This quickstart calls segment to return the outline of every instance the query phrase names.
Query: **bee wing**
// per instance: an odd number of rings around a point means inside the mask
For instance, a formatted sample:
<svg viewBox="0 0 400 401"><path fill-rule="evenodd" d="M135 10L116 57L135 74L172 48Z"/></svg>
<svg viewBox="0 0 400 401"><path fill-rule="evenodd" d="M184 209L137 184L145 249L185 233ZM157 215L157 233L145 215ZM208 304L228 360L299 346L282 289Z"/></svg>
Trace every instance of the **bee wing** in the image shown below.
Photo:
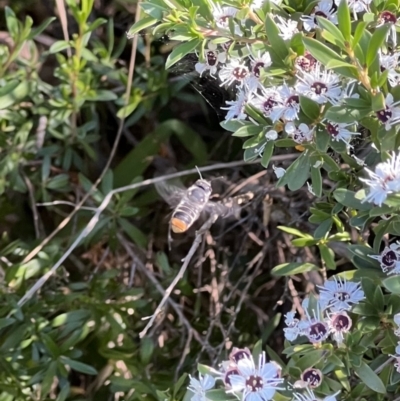
<svg viewBox="0 0 400 401"><path fill-rule="evenodd" d="M214 213L223 218L228 216L233 215L242 207L242 205L250 201L254 196L253 192L249 192L245 194L227 198L217 202L211 202L213 201L208 202L204 210L210 213Z"/></svg>
<svg viewBox="0 0 400 401"><path fill-rule="evenodd" d="M157 191L162 198L172 207L176 207L179 203L182 198L185 194L186 193L186 189L175 185L168 184L164 181L157 183L155 185Z"/></svg>

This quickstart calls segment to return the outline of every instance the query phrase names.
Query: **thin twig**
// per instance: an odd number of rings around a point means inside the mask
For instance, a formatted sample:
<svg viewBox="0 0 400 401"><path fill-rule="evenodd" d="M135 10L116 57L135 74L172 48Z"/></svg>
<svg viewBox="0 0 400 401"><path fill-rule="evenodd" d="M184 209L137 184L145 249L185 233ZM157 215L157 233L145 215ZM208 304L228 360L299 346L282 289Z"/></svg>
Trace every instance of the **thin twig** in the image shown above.
<svg viewBox="0 0 400 401"><path fill-rule="evenodd" d="M61 205L65 205L73 207L75 207L78 205L72 202L59 200L54 200L56 201L40 203L36 203L36 206L45 207L50 206ZM97 208L93 207L87 207L83 206L79 209L84 210L86 210L95 212Z"/></svg>
<svg viewBox="0 0 400 401"><path fill-rule="evenodd" d="M68 23L67 14L65 8L64 0L56 0L56 4L62 28L64 39L67 42L69 42ZM72 55L71 50L68 46L67 50L67 54L70 59Z"/></svg>
<svg viewBox="0 0 400 401"><path fill-rule="evenodd" d="M201 242L202 237L204 233L208 230L215 221L218 215L213 215L205 222L197 233L192 245L188 253L184 259L183 258L183 263L178 273L174 279L165 291L164 295L162 299L144 329L139 333L139 337L142 338L144 337L149 329L153 324L157 316L161 311L165 304L169 298L172 292L179 281L183 276L193 256Z"/></svg>
<svg viewBox="0 0 400 401"><path fill-rule="evenodd" d="M40 278L27 292L18 302L18 306L24 305L45 283L81 242L93 229L96 225L102 213L106 208L114 195L118 193L146 186L170 179L181 177L187 175L198 173L198 170L196 168L188 170L174 173L145 180L141 182L114 189L107 194L89 222L62 256L49 271ZM236 162L224 163L219 163L201 168L200 171L203 172L221 169L236 167L248 164L248 162L240 161L234 161ZM277 161L282 161L297 155L292 154L290 155L281 155L273 156L270 160ZM253 163L260 162L260 160L251 162ZM82 201L77 206L81 205Z"/></svg>
<svg viewBox="0 0 400 401"><path fill-rule="evenodd" d="M36 238L39 239L40 237L40 223L39 216L35 201L34 189L32 184L28 177L26 176L24 172L22 172L23 177L26 185L28 189L31 205L33 216L34 226Z"/></svg>
<svg viewBox="0 0 400 401"><path fill-rule="evenodd" d="M161 295L165 296L165 291L152 272L147 269L142 262L134 253L129 243L125 239L122 235L118 235L118 237L127 252L136 263L137 268L143 273L145 274L148 279L152 282L157 290ZM186 318L180 306L171 298L167 298L167 301L172 307L178 315L180 320L187 330L192 333L195 339L202 345L203 341L199 333L191 326L189 321Z"/></svg>

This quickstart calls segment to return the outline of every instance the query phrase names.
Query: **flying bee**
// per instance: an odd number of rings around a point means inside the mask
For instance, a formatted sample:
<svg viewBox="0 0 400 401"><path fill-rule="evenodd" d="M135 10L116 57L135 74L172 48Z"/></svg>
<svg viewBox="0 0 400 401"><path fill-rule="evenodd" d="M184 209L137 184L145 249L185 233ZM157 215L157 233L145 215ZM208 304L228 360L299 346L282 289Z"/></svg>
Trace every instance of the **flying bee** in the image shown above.
<svg viewBox="0 0 400 401"><path fill-rule="evenodd" d="M221 217L226 217L233 214L238 210L240 205L252 199L254 195L250 193L226 199L216 202L210 200L212 192L211 182L202 178L199 172L201 178L188 188L180 187L173 185L169 185L164 182L157 183L156 188L158 192L171 207L174 208L169 224L170 231L177 233L185 233L198 219L203 212ZM168 241L171 242L171 236L169 231Z"/></svg>

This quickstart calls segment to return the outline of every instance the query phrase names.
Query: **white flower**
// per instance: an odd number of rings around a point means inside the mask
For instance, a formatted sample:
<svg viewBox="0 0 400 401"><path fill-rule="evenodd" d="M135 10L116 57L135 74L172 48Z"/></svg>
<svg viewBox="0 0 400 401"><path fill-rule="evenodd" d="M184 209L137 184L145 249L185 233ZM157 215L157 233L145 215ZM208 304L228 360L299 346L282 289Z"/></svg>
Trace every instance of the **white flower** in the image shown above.
<svg viewBox="0 0 400 401"><path fill-rule="evenodd" d="M218 4L214 2L213 5L213 15L217 26L224 29L229 29L229 21L230 19L235 17L238 10L233 7L222 7Z"/></svg>
<svg viewBox="0 0 400 401"><path fill-rule="evenodd" d="M335 313L328 314L328 326L332 335L334 340L339 344L343 342L345 333L349 332L352 326L352 321L349 315L344 311Z"/></svg>
<svg viewBox="0 0 400 401"><path fill-rule="evenodd" d="M322 309L326 309L328 308L333 312L338 312L350 310L353 304L356 304L365 298L364 292L361 288L359 283L350 282L340 277L335 276L333 280L329 280L324 283L324 286L318 286L320 293L319 303Z"/></svg>
<svg viewBox="0 0 400 401"><path fill-rule="evenodd" d="M264 351L259 357L258 366L256 367L252 357L242 359L238 362L237 367L240 373L239 375L231 375L230 377L231 389L227 392L234 393L242 393L241 401L267 401L273 398L277 389L282 390L283 388L277 386L284 381L280 377L280 367L275 363L267 363L265 353Z"/></svg>
<svg viewBox="0 0 400 401"><path fill-rule="evenodd" d="M360 179L369 186L369 193L361 202L372 202L380 206L386 199L388 194L400 192L400 154L392 153L389 159L385 162L379 163L375 168L375 173L368 169L365 169L370 177L370 179Z"/></svg>
<svg viewBox="0 0 400 401"><path fill-rule="evenodd" d="M252 92L256 90L260 85L260 80L261 70L269 67L272 63L271 58L268 52L266 52L261 55L261 52L258 52L257 58L250 55L251 63L251 71L250 75L246 79L246 85L249 91Z"/></svg>
<svg viewBox="0 0 400 401"><path fill-rule="evenodd" d="M389 83L392 87L397 86L400 82L400 73L396 71L396 69L399 65L399 61L400 53L394 52L396 53L385 55L381 53L379 55L380 66L382 71L388 70L388 79Z"/></svg>
<svg viewBox="0 0 400 401"><path fill-rule="evenodd" d="M232 83L237 82L237 85L241 87L245 84L246 78L248 78L250 73L248 67L238 59L232 59L230 63L226 64L219 72L219 76L222 82L220 86L225 85L231 85Z"/></svg>
<svg viewBox="0 0 400 401"><path fill-rule="evenodd" d="M297 143L301 143L311 141L313 137L313 134L314 128L309 128L306 124L302 123L297 127L296 126L293 122L290 122L285 125L285 130L292 139Z"/></svg>
<svg viewBox="0 0 400 401"><path fill-rule="evenodd" d="M333 3L332 0L321 0L316 6L310 16L302 16L301 20L303 21L303 26L306 31L310 31L314 29L318 26L317 23L316 17L321 17L327 19L334 24L337 25L338 21L337 20L337 15L336 11L333 7Z"/></svg>
<svg viewBox="0 0 400 401"><path fill-rule="evenodd" d="M284 175L286 172L287 171L283 168L279 167L275 167L275 165L272 165L273 170L277 178L279 179L284 176Z"/></svg>
<svg viewBox="0 0 400 401"><path fill-rule="evenodd" d="M190 383L187 389L195 394L191 397L191 401L206 401L208 400L206 396L206 391L212 389L215 384L215 379L211 375L205 374L204 377L199 373L199 380L194 378L189 375L190 379Z"/></svg>
<svg viewBox="0 0 400 401"><path fill-rule="evenodd" d="M293 393L294 399L295 400L300 401L336 401L336 396L341 392L339 391L332 395L326 397L322 400L321 399L316 397L313 391L308 388L306 388L306 390L307 394Z"/></svg>
<svg viewBox="0 0 400 401"><path fill-rule="evenodd" d="M243 90L239 90L237 96L236 100L232 101L226 101L226 104L230 106L226 107L221 107L222 110L226 110L228 111L225 117L225 121L234 120L244 120L248 117L247 116L244 110L245 110L245 106L248 100L246 92Z"/></svg>
<svg viewBox="0 0 400 401"><path fill-rule="evenodd" d="M321 64L316 64L313 70L309 72L304 72L296 75L299 79L298 83L295 85L295 89L301 94L310 98L316 102L322 104L328 101L336 101L340 98L342 90L341 89L341 83L338 75L330 70L325 70L321 71Z"/></svg>
<svg viewBox="0 0 400 401"><path fill-rule="evenodd" d="M278 133L274 130L270 130L265 133L265 137L267 140L267 141L271 140L273 141L277 139L278 137Z"/></svg>
<svg viewBox="0 0 400 401"><path fill-rule="evenodd" d="M309 72L314 69L314 66L318 65L317 60L306 50L304 54L297 57L296 56L295 62L295 66L298 70L306 72Z"/></svg>
<svg viewBox="0 0 400 401"><path fill-rule="evenodd" d="M400 243L393 243L388 247L383 250L380 255L367 255L376 260L380 263L381 268L383 272L389 275L394 274L400 274Z"/></svg>
<svg viewBox="0 0 400 401"><path fill-rule="evenodd" d="M328 121L325 127L327 131L331 136L333 141L342 141L345 143L350 146L350 142L353 136L362 135L358 132L351 131L346 128L350 127L355 125L352 123L336 123L329 121Z"/></svg>
<svg viewBox="0 0 400 401"><path fill-rule="evenodd" d="M298 328L299 321L298 319L293 316L295 316L295 312L288 312L285 316L285 323L287 327L283 329L284 331L285 338L289 341L293 341L301 334L300 331L299 326ZM274 166L273 167L275 170Z"/></svg>
<svg viewBox="0 0 400 401"><path fill-rule="evenodd" d="M217 46L209 41L207 49L205 49L204 53L205 63L198 62L195 66L195 70L201 75L208 69L212 77L217 72L218 64L226 62L226 52L217 52Z"/></svg>
<svg viewBox="0 0 400 401"><path fill-rule="evenodd" d="M376 112L376 115L379 121L385 124L385 129L388 130L394 125L397 125L400 121L400 108L396 106L400 105L400 101L394 102L393 95L390 93L388 93L385 100L386 102L385 109Z"/></svg>
<svg viewBox="0 0 400 401"><path fill-rule="evenodd" d="M283 39L284 40L290 40L293 36L294 34L299 32L298 27L298 22L290 19L290 18L285 19L280 16L276 16L276 17L278 21L276 24L279 30L280 30L280 34L279 34Z"/></svg>
<svg viewBox="0 0 400 401"><path fill-rule="evenodd" d="M278 93L277 93L276 89L272 88L267 88L261 87L261 94L255 93L251 100L250 99L250 104L254 106L254 107L262 112L264 116L269 117L274 107L278 105L279 97Z"/></svg>
<svg viewBox="0 0 400 401"><path fill-rule="evenodd" d="M300 102L298 93L292 88L285 84L277 88L277 103L274 107L273 105L270 115L272 122L276 122L278 120L282 118L286 121L292 121L298 119L298 114L300 110Z"/></svg>

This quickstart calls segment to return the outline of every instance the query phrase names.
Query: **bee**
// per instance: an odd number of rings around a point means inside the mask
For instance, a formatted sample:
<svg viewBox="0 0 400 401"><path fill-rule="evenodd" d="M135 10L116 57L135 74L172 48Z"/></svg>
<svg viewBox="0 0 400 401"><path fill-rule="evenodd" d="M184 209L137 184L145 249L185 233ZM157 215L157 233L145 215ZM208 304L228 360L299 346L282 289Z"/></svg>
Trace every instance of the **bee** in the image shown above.
<svg viewBox="0 0 400 401"><path fill-rule="evenodd" d="M169 185L164 182L156 183L156 188L159 194L174 208L169 224L169 243L171 240L171 231L178 234L187 232L191 226L195 223L203 212L216 215L219 217L226 217L233 214L241 204L253 198L253 194L240 195L236 197L217 202L211 201L210 199L212 192L211 182L202 178L199 170L200 179L188 188L180 187L173 185Z"/></svg>

